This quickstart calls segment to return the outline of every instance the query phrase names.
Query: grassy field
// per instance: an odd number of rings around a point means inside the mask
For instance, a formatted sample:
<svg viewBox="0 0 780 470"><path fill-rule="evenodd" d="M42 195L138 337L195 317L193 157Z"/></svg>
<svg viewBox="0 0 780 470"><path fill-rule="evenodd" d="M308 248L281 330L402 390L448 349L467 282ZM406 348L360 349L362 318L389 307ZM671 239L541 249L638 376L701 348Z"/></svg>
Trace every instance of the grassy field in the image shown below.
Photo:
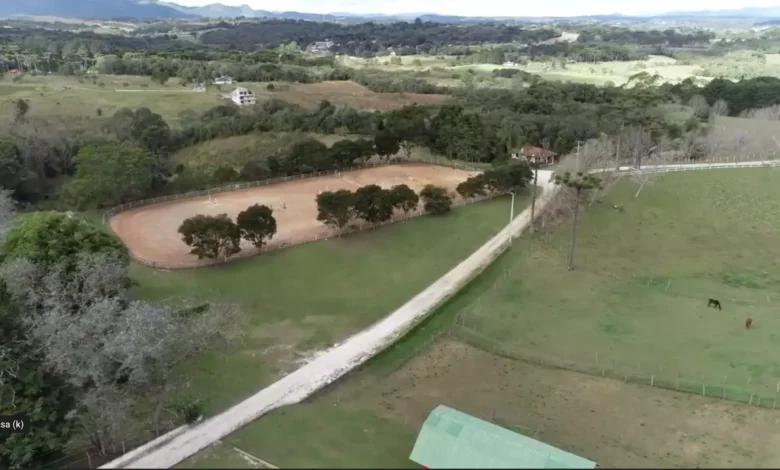
<svg viewBox="0 0 780 470"><path fill-rule="evenodd" d="M436 405L445 404L613 467L778 466L780 455L776 446L767 445L766 436L777 425L777 411L549 367L494 355L451 336L464 328L477 330L499 344L522 351L589 362L597 351L607 368L628 364L646 371L664 365L666 374L716 382L742 383L744 388L772 381L772 393L780 374L775 356L779 323L774 306L780 299L780 270L777 239L780 206L777 202L780 174L775 170L716 170L665 175L649 186L635 200L636 184L623 179L582 219L577 270L568 273L564 265L570 227L562 226L548 236L518 239L515 246L414 332L360 370L305 403L275 411L224 439L222 443L182 463L180 468L202 468L236 461L239 449L280 467L416 467L408 458L422 422ZM708 297L719 298L723 311L706 308ZM754 318L754 329L743 328L746 316ZM611 209L612 203L624 205L624 213ZM259 467L245 459L242 468Z"/></svg>
<svg viewBox="0 0 780 470"><path fill-rule="evenodd" d="M301 133L267 132L269 133L254 133L245 135L214 139L185 148L179 151L171 157L174 162L192 166L215 166L226 163L232 166L239 171L246 162L253 159L263 159L277 152L287 148L297 141L307 137L314 137L329 146L342 139L350 139L367 138L366 136L352 135ZM411 160L435 163L444 163L448 162L447 158L433 155L427 147L416 147L411 153ZM491 167L491 163L471 162L459 162L456 159L455 163L461 163L472 167L485 169ZM397 154L391 157L406 160L406 153L401 149ZM379 157L373 157L375 161Z"/></svg>
<svg viewBox="0 0 780 470"><path fill-rule="evenodd" d="M662 81L676 82L703 74L701 67L703 63L683 63L668 57L654 56L642 61L616 61L593 63L571 63L562 68L558 66L554 68L547 62L532 61L525 65L510 66L494 64L465 64L450 56L403 56L401 65L389 64L389 60L342 57L341 62L353 68L374 68L407 73L425 71L429 74L429 80L443 86L461 86L463 82L456 77L471 69L477 78L477 86L513 87L511 80L499 79L491 79L490 74L493 70L503 68L518 68L527 72L540 75L544 79L556 81L567 81L603 85L609 83L619 86L627 82L630 76L642 72L661 75Z"/></svg>
<svg viewBox="0 0 780 470"><path fill-rule="evenodd" d="M173 162L194 166L208 166L222 164L228 164L235 167L239 170L249 160L260 158L265 158L292 145L297 141L307 137L313 137L330 146L337 141L349 138L357 138L361 136L354 136L330 134L289 133L279 132L269 132L265 133L258 133L214 139L185 148L172 155Z"/></svg>
<svg viewBox="0 0 780 470"><path fill-rule="evenodd" d="M189 395L201 401L208 413L218 411L248 396L284 373L294 369L313 352L320 350L364 328L391 312L457 264L504 226L509 208L508 198L459 208L446 217L422 217L371 232L309 244L215 267L175 272L161 272L133 265L131 273L138 283L138 297L155 299L186 296L237 303L249 314L249 324L242 344L226 356L206 355L188 365L186 372L191 380Z"/></svg>
<svg viewBox="0 0 780 470"><path fill-rule="evenodd" d="M276 98L308 108L316 108L322 100L326 100L334 104L343 104L355 109L368 110L385 110L396 109L416 103L421 104L443 104L449 97L445 95L417 94L413 93L376 93L361 85L350 81L329 81L320 83L304 84L274 84L274 90L267 90L267 83L242 83L242 85L251 90L256 94L258 101Z"/></svg>
<svg viewBox="0 0 780 470"><path fill-rule="evenodd" d="M176 121L182 112L189 110L204 110L224 102L220 96L220 92L215 89L200 93L191 91L191 86L182 87L175 79L169 80L165 87L147 77L99 75L94 84L89 76L80 81L75 77L55 76L36 76L27 75L18 83L7 79L0 83L0 113L10 114L15 100L20 99L30 100L30 115L40 115L44 116L57 115L67 118L96 118L99 108L104 116L109 116L122 107L146 107L160 114L168 121Z"/></svg>
<svg viewBox="0 0 780 470"><path fill-rule="evenodd" d="M625 178L612 187L603 204L596 204L581 222L578 243L578 269L568 273L564 267L570 237L566 226L542 240L526 240L503 265L504 271L485 292L475 293L469 307L459 314L464 323L502 346L529 353L595 362L597 352L602 363L654 373L714 384L725 383L774 395L780 375L780 364L775 357L780 319L774 312L780 299L780 270L777 232L780 227L780 172L757 169L680 173L661 176L636 198L637 184ZM723 311L706 308L708 298L720 299ZM754 320L754 328L746 331L744 324L748 316ZM624 205L624 212L613 211L612 204Z"/></svg>
<svg viewBox="0 0 780 470"><path fill-rule="evenodd" d="M274 97L309 108L316 107L323 99L335 104L343 104L359 109L395 109L414 103L442 103L448 98L443 95L424 95L392 93L375 93L357 84L350 82L330 82L307 84L276 84L276 90L268 91L265 83L243 83L232 86L226 85L211 87L203 92L194 92L191 85L182 85L178 79L170 79L164 86L152 81L149 77L101 75L96 76L94 83L90 75L81 79L56 75L38 76L26 75L18 83L6 78L0 84L0 114L12 114L14 100L29 99L31 116L39 115L43 116L58 115L67 118L97 119L99 108L104 116L109 116L122 107L146 107L160 114L168 121L180 120L181 113L192 110L201 111L226 102L224 96L238 86L243 86L255 91L259 103Z"/></svg>
<svg viewBox="0 0 780 470"><path fill-rule="evenodd" d="M419 468L408 458L424 419L437 405L444 404L598 462L602 467L739 467L770 468L780 463L780 452L765 443L766 436L777 424L777 412L690 394L686 394L557 369L550 369L494 355L444 336L421 350L410 360L394 370L369 367L305 403L277 410L241 429L218 444L181 463L177 468L265 468L267 463L280 468ZM397 357L406 350L399 349L390 355Z"/></svg>

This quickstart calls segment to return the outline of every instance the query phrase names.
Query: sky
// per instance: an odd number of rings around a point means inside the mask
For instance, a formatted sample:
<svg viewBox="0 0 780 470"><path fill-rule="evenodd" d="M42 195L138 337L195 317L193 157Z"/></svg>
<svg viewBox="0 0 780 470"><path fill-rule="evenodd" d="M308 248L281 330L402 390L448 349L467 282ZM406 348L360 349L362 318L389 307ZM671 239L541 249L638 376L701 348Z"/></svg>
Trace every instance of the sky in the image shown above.
<svg viewBox="0 0 780 470"><path fill-rule="evenodd" d="M264 0L171 0L176 3L187 6L200 6L212 3L221 3L234 6L245 4L255 9L274 11L296 11L310 13L348 12L358 14L376 13L385 14L414 13L433 13L466 16L573 16L618 13L628 15L664 13L669 11L716 10L746 7L767 7L780 5L780 0L752 0L748 5L730 0L657 0L649 3L636 1L616 0L555 0L551 1L507 0L388 0L287 0L283 2Z"/></svg>

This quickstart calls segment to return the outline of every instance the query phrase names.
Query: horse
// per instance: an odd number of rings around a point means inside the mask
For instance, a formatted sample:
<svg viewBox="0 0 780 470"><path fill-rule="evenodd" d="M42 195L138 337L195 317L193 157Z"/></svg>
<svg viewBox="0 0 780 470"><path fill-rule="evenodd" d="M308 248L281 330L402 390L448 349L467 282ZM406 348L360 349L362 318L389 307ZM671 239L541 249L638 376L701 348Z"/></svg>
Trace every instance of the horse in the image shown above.
<svg viewBox="0 0 780 470"><path fill-rule="evenodd" d="M751 319L753 318L747 318L745 324L746 329L750 329L752 325L753 320Z"/></svg>
<svg viewBox="0 0 780 470"><path fill-rule="evenodd" d="M718 310L722 310L719 300L713 299L711 298L708 300L707 307L717 308Z"/></svg>

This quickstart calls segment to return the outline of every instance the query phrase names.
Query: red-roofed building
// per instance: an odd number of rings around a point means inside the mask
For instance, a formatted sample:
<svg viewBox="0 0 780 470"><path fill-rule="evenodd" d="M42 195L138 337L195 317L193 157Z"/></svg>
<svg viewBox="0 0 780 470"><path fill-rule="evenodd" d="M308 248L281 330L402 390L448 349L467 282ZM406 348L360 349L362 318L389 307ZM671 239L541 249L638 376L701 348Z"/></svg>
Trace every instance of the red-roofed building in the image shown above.
<svg viewBox="0 0 780 470"><path fill-rule="evenodd" d="M513 150L510 157L517 159L524 159L530 163L549 164L557 163L560 155L545 148L526 145L518 150Z"/></svg>

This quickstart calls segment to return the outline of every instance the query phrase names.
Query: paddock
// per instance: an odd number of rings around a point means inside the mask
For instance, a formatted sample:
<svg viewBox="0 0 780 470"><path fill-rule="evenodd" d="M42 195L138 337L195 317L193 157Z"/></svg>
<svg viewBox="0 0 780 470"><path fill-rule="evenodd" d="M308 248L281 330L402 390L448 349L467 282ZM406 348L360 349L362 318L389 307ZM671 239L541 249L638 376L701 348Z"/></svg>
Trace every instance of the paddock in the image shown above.
<svg viewBox="0 0 780 470"><path fill-rule="evenodd" d="M340 174L302 179L266 186L207 196L189 198L141 207L116 214L110 220L110 225L136 259L162 266L177 268L195 267L208 264L208 260L199 260L189 253L191 249L182 241L178 228L184 220L198 214L215 215L224 213L234 218L240 212L255 203L270 206L277 221L277 233L268 244L269 248L298 244L327 235L330 230L317 220L316 196L323 191L334 191L342 189L354 190L365 185L376 184L386 189L399 184L406 184L418 193L425 185L430 184L446 187L452 194L457 185L476 172L429 164L403 164L377 167L346 172ZM248 242L242 241L242 250L249 252L255 249Z"/></svg>

